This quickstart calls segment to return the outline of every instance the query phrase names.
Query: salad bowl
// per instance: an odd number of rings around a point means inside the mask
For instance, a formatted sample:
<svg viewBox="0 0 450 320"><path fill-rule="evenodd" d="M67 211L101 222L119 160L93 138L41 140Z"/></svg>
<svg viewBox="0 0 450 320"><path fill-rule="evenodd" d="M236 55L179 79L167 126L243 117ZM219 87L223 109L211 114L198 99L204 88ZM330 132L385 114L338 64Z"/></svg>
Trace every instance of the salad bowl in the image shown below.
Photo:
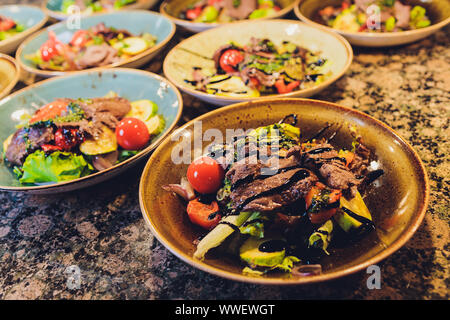
<svg viewBox="0 0 450 320"><path fill-rule="evenodd" d="M65 6L69 6L75 4L75 1L53 0L44 0L41 7L44 12L54 21L65 20L69 18L70 14L63 11ZM116 5L117 9L104 9L99 11L95 11L89 8L84 12L80 12L80 16L85 16L105 13L106 12L116 10L126 10L145 9L149 9L156 4L157 0L137 0L131 3L127 4L126 1L122 1L118 0ZM111 3L116 3L112 0L111 0ZM73 13L78 13L74 11Z"/></svg>
<svg viewBox="0 0 450 320"><path fill-rule="evenodd" d="M24 30L4 40L0 41L0 53L4 53L9 54L15 51L20 44L28 37L43 27L47 21L47 15L40 9L38 7L25 5L6 5L4 6L0 6L0 16L8 17L18 24L22 26Z"/></svg>
<svg viewBox="0 0 450 320"><path fill-rule="evenodd" d="M254 39L266 39L281 47L284 43L289 42L312 52L318 52L320 57L328 62L326 67L328 76L322 81L308 87L295 89L287 93L278 93L277 97L309 97L320 92L344 75L353 60L353 52L349 43L341 36L333 32L320 28L313 27L301 22L289 20L265 20L263 21L246 21L233 23L229 25L216 28L194 35L175 46L167 55L163 64L163 70L166 77L183 91L210 104L221 106L238 102L262 99L275 95L275 94L255 96L250 97L245 95L236 96L211 94L197 89L191 82L193 70L201 69L219 74L213 59L214 54L223 47L230 44L244 46Z"/></svg>
<svg viewBox="0 0 450 320"><path fill-rule="evenodd" d="M407 1L407 4L412 6L420 6L426 9L427 16L430 18L431 24L427 27L411 30L391 32L353 32L334 29L325 25L320 22L319 11L328 6L340 6L343 0L327 0L323 1L305 0L297 0L294 10L297 17L301 20L311 25L324 27L339 33L343 36L353 45L368 47L387 47L408 44L425 38L436 32L450 23L450 1L446 0L435 0L425 1L417 0Z"/></svg>
<svg viewBox="0 0 450 320"><path fill-rule="evenodd" d="M238 103L212 111L193 120L179 128L157 148L148 161L142 175L139 190L141 211L146 222L151 231L166 248L180 259L194 267L217 276L238 281L260 284L284 285L301 284L323 281L338 278L367 268L392 254L407 242L418 228L425 214L429 198L429 185L427 175L421 160L411 146L394 131L383 123L362 112L327 102L306 99L284 98ZM210 235L189 220L184 200L174 193L166 191L167 184L177 184L185 176L190 162L186 161L174 165L174 155L182 150L191 152L186 160L193 160L197 149L204 148L211 144L211 139L197 140L209 130L214 129L224 133L229 129L248 129L277 123L290 114L297 114L302 137L308 138L314 135L327 123L343 125L334 137L333 144L341 146L348 146L352 140L350 127L354 126L363 138L366 146L374 152L384 173L364 196L364 201L372 214L375 230L360 241L344 247L337 246L329 251L330 255L321 259L322 273L306 276L278 272L259 275L243 273L243 266L239 258L223 255L218 251L209 253L202 259L197 258L198 243ZM158 174L168 166L172 168L163 176Z"/></svg>
<svg viewBox="0 0 450 320"><path fill-rule="evenodd" d="M0 99L8 95L17 83L20 77L20 69L17 61L13 58L7 55L0 53Z"/></svg>
<svg viewBox="0 0 450 320"><path fill-rule="evenodd" d="M14 93L0 101L1 124L0 128L0 139L5 142L9 136L17 130L16 126L22 122L23 114L33 114L37 106L41 106L60 98L77 99L81 98L87 99L105 96L113 92L120 97L133 101L144 99L152 100L158 107L158 112L165 120L164 126L159 134L152 137L146 147L127 159L116 164L106 170L96 171L88 175L73 180L56 183L46 183L31 185L21 184L11 168L7 167L3 160L0 167L0 190L7 191L20 191L39 194L46 194L64 192L87 187L106 180L128 169L147 156L175 126L182 112L183 105L181 96L178 90L164 78L146 71L123 68L116 68L93 71L82 71L76 74L45 80L29 86ZM2 155L6 151L3 146Z"/></svg>
<svg viewBox="0 0 450 320"><path fill-rule="evenodd" d="M180 16L183 10L184 10L198 1L199 0L165 0L160 7L160 12L165 16L171 19L176 25L185 29L193 33L200 32L226 24L231 23L219 22L201 22L191 21L186 19L182 19ZM281 18L288 14L293 9L295 4L295 0L279 0L278 3L280 10L266 17L258 18L258 19L272 19Z"/></svg>
<svg viewBox="0 0 450 320"><path fill-rule="evenodd" d="M121 67L125 67L136 68L148 62L167 44L174 35L176 27L170 20L157 13L143 10L128 10L85 17L80 19L80 29L85 30L96 26L102 23L109 28L114 28L120 30L125 30L135 35L142 34L149 34L157 39L153 45L141 52L131 56L126 59L106 65L100 68ZM16 53L16 58L23 69L32 74L35 74L46 78L54 76L58 76L79 71L64 71L42 70L31 61L29 57L33 55L37 55L41 47L49 38L49 32L53 32L58 40L64 43L69 43L78 30L73 28L65 22L60 22L45 29L31 37L21 44Z"/></svg>

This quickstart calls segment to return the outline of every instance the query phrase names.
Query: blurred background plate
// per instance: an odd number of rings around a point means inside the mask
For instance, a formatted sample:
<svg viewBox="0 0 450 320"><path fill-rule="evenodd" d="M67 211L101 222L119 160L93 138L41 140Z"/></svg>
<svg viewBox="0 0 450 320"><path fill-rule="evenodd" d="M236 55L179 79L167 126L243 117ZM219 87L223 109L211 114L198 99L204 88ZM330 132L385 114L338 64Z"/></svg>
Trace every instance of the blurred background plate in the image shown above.
<svg viewBox="0 0 450 320"><path fill-rule="evenodd" d="M264 99L268 97L309 97L323 90L344 75L353 60L353 52L349 43L341 36L334 32L311 26L302 22L291 20L259 20L238 22L211 29L192 36L181 42L170 51L164 60L163 69L165 76L183 91L204 101L216 105L225 105L238 102ZM267 95L254 98L218 96L197 90L193 85L184 80L192 78L192 71L194 67L214 68L213 55L216 50L232 41L241 45L249 43L252 37L271 40L277 47L284 41L289 41L314 52L320 51L321 56L329 60L331 76L321 83L305 89L297 90L285 94Z"/></svg>
<svg viewBox="0 0 450 320"><path fill-rule="evenodd" d="M53 21L64 20L70 17L61 10L64 0L42 0L42 8L46 13ZM136 2L123 7L121 10L147 9L149 9L155 5L159 0L137 0ZM95 14L101 14L105 12L103 12ZM93 14L87 14L90 15L95 15Z"/></svg>
<svg viewBox="0 0 450 320"><path fill-rule="evenodd" d="M172 20L176 25L185 29L191 32L195 33L203 31L223 25L228 23L207 23L195 22L180 18L180 13L185 10L189 6L199 1L197 0L165 0L160 7L160 12L164 15ZM279 4L281 11L280 9L277 13L267 17L258 19L259 20L270 19L274 19L283 17L289 13L294 7L296 0L277 0L277 4Z"/></svg>
<svg viewBox="0 0 450 320"><path fill-rule="evenodd" d="M150 61L170 40L173 36L176 30L175 24L158 13L142 10L133 10L127 11L126 10L80 18L80 29L87 29L103 22L106 27L114 27L117 29L124 29L136 35L146 32L151 34L157 37L156 45L134 56L127 60L99 68L124 67L136 68L141 66ZM18 49L16 54L16 58L23 69L30 73L45 77L59 76L66 74L80 72L78 71L72 71L66 72L41 70L35 67L33 63L25 58L26 55L35 53L48 38L48 31L53 31L60 40L65 43L69 42L73 35L78 29L71 28L71 25L64 22L60 22L45 29L23 42Z"/></svg>
<svg viewBox="0 0 450 320"><path fill-rule="evenodd" d="M15 59L7 55L0 53L0 99L8 95L17 83L19 79L20 75L20 67Z"/></svg>
<svg viewBox="0 0 450 320"><path fill-rule="evenodd" d="M15 22L24 26L25 30L17 34L12 37L2 41L0 41L0 53L4 53L9 54L15 51L20 44L29 36L44 26L47 21L47 17L45 13L38 7L34 6L22 5L7 5L5 6L0 6L0 15L5 16L14 20Z"/></svg>
<svg viewBox="0 0 450 320"><path fill-rule="evenodd" d="M410 43L427 37L450 23L450 0L409 0L405 2L411 5L419 5L426 8L427 14L430 18L432 23L430 26L420 29L397 32L375 32L371 33L365 32L349 32L333 29L319 22L318 11L328 6L340 6L343 0L323 0L319 1L313 0L298 0L294 8L296 16L301 20L312 25L325 27L342 35L353 45L371 47L384 47L400 45Z"/></svg>

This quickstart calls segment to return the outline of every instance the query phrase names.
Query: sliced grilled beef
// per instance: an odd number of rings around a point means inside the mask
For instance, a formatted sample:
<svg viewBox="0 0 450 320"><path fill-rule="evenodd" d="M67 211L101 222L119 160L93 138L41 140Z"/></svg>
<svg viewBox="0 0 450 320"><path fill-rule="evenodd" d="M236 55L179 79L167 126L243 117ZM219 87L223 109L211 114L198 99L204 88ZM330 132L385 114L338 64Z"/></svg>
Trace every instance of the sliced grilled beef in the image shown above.
<svg viewBox="0 0 450 320"><path fill-rule="evenodd" d="M54 129L51 127L40 126L36 126L29 128L22 128L16 131L6 151L5 156L6 160L12 165L21 166L28 155L32 153L42 145L50 142L54 140Z"/></svg>

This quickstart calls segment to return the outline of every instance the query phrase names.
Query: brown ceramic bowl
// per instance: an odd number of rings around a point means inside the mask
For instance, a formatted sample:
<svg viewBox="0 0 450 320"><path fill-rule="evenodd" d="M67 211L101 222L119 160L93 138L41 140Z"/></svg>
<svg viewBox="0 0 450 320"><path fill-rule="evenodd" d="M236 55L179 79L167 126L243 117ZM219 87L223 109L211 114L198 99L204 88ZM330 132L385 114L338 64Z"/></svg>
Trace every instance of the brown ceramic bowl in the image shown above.
<svg viewBox="0 0 450 320"><path fill-rule="evenodd" d="M412 6L419 5L425 7L432 23L427 27L419 29L397 32L350 32L333 29L321 23L318 11L328 6L340 6L343 0L297 0L294 10L297 17L301 20L312 25L325 27L342 35L353 45L369 47L384 47L401 45L420 40L436 32L450 23L450 0L408 0L404 2Z"/></svg>
<svg viewBox="0 0 450 320"><path fill-rule="evenodd" d="M179 18L181 12L186 9L190 5L195 3L199 0L165 0L160 7L160 12L165 16L173 21L176 25L194 33L201 32L213 28L224 25L229 23L207 23L195 22L188 20ZM263 20L281 18L288 14L294 7L296 0L278 0L281 10L274 14L267 17L262 18L253 20ZM238 22L244 20L239 20L230 23Z"/></svg>
<svg viewBox="0 0 450 320"><path fill-rule="evenodd" d="M429 185L427 175L421 160L409 144L390 128L383 123L359 111L323 101L290 98L240 103L221 108L203 115L178 129L157 148L147 163L140 181L140 203L144 218L153 233L162 244L175 255L192 266L215 275L234 280L262 284L301 284L328 280L344 276L364 269L379 262L403 246L418 228L425 214L429 197ZM204 261L193 259L195 248L193 241L202 234L188 220L184 204L174 195L163 190L160 186L170 183L179 183L181 177L186 175L188 164L174 165L171 159L172 150L180 148L180 139L173 139L174 135L183 132L183 141L192 147L194 122L202 121L202 132L211 128L217 128L225 134L226 129L247 129L274 123L293 112L299 116L299 125L305 138L317 132L326 122L355 125L363 137L367 146L374 151L385 173L366 195L365 201L372 214L376 230L359 242L347 247L331 250L331 255L322 260L323 271L321 275L306 277L296 277L283 274L274 274L261 277L250 277L242 274L242 265L236 260L221 259L221 257L207 255ZM350 146L352 139L347 126L343 126L333 141L336 146ZM203 147L212 142L205 141Z"/></svg>
<svg viewBox="0 0 450 320"><path fill-rule="evenodd" d="M19 80L20 76L20 69L19 65L15 59L5 54L0 53L0 99L8 95L15 86Z"/></svg>

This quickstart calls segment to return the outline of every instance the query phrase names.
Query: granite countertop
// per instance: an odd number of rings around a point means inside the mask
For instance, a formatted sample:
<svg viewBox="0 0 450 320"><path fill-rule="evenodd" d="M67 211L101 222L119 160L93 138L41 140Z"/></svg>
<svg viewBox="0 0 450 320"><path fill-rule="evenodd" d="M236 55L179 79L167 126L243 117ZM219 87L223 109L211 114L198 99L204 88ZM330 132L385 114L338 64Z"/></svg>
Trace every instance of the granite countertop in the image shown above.
<svg viewBox="0 0 450 320"><path fill-rule="evenodd" d="M313 299L449 299L449 229L450 135L450 27L424 40L411 45L388 49L374 49L354 48L355 54L354 61L346 75L315 98L330 101L361 110L385 122L409 141L418 152L428 171L431 187L430 205L423 223L411 240L402 248L381 263L381 289L368 289L366 283L369 274L361 272L334 281L306 286L278 287L247 284L226 280L195 269L175 257L154 238L142 218L138 201L139 178L145 162L128 172L105 183L79 191L64 194L41 196L12 192L0 192L0 299ZM191 97L183 95L185 106L182 121L187 121L211 108ZM161 74L163 53L144 69ZM172 47L186 35L177 34L168 47ZM6 0L6 3L40 3L35 0L15 1ZM22 82L16 89L24 87Z"/></svg>

